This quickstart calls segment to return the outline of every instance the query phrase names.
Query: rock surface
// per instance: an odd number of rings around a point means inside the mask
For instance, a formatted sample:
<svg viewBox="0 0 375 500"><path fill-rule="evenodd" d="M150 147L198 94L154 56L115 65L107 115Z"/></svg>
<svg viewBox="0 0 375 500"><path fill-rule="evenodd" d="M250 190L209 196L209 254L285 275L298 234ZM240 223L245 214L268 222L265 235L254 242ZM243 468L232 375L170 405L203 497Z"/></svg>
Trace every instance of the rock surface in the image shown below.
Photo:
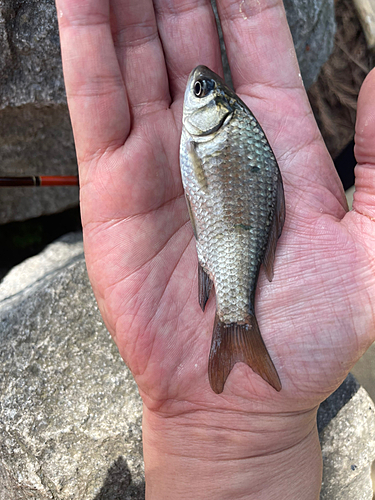
<svg viewBox="0 0 375 500"><path fill-rule="evenodd" d="M77 167L70 121L66 104L43 105L35 103L0 109L0 155L1 175L9 176L16 175L77 175ZM23 187L1 188L0 207L0 223L27 219L64 210L78 204L78 187ZM0 83L0 96L3 90Z"/></svg>
<svg viewBox="0 0 375 500"><path fill-rule="evenodd" d="M374 342L368 350L357 363L354 367L352 371L355 377L359 380L374 402L375 402L375 344Z"/></svg>
<svg viewBox="0 0 375 500"><path fill-rule="evenodd" d="M53 0L1 0L0 5L0 162L2 175L76 175L77 169L73 139L66 102L61 62L56 12ZM334 30L333 9L333 0L284 0L295 43L303 77L306 87L314 81L321 65L325 62L331 50ZM78 204L78 190L74 188L49 187L41 189L33 188L2 188L0 202L0 224L16 220L22 220L56 212ZM242 0L243 11L248 0Z"/></svg>
<svg viewBox="0 0 375 500"><path fill-rule="evenodd" d="M317 78L321 67L328 59L333 49L335 31L336 27L335 23L334 4L333 0L284 0L284 4L296 51L301 73L305 87L308 89L314 82Z"/></svg>
<svg viewBox="0 0 375 500"><path fill-rule="evenodd" d="M365 390L361 387L320 434L323 458L323 480L320 500L371 500L373 496L371 476L371 466L375 458L375 409L374 404Z"/></svg>
<svg viewBox="0 0 375 500"><path fill-rule="evenodd" d="M0 107L13 106L19 106L31 103L38 103L44 105L66 103L64 84L62 72L56 11L54 0L2 0L0 7L0 29L1 37L0 66L1 82Z"/></svg>
<svg viewBox="0 0 375 500"><path fill-rule="evenodd" d="M56 11L53 0L1 0L0 5L0 153L1 175L76 175L77 169L73 138L66 101L62 69ZM73 187L51 187L42 189L32 188L1 188L0 209L0 223L30 218L63 210L78 204L78 189Z"/></svg>
<svg viewBox="0 0 375 500"><path fill-rule="evenodd" d="M0 284L0 500L144 500L144 477L141 436L142 405L136 385L103 324L85 270L81 234L72 233L47 247L45 251L14 268ZM318 419L324 464L324 477L321 500L368 500L372 498L370 474L371 463L375 457L375 418L373 402L350 375L345 382L319 409Z"/></svg>
<svg viewBox="0 0 375 500"><path fill-rule="evenodd" d="M144 489L141 432L142 406L134 380L121 359L116 348L101 320L86 273L82 250L81 235L69 235L12 271L0 286L3 299L0 304L0 500L32 499L49 500L127 500L144 498Z"/></svg>

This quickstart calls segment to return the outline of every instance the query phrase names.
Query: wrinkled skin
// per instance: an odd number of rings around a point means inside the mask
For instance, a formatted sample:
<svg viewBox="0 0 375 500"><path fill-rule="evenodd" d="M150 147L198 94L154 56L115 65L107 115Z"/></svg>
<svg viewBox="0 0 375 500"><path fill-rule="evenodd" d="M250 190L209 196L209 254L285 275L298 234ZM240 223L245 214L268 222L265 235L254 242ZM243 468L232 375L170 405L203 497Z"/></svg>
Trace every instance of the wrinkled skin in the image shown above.
<svg viewBox="0 0 375 500"><path fill-rule="evenodd" d="M215 308L214 297L210 298L204 314L199 307L197 295L197 257L179 172L179 146L184 88L190 70L201 63L222 74L219 49L213 16L207 1L156 0L156 17L150 0L112 1L110 18L108 1L58 0L58 8L66 85L79 162L84 243L88 272L104 321L136 380L147 411L163 416L176 416L195 409L207 411L213 406L222 413L238 408L250 415L261 411L271 415L312 411L341 383L353 365L374 340L375 244L375 151L374 72L368 78L361 92L356 137L356 191L353 211L347 212L344 192L318 130L304 91L281 1L269 0L251 4L221 0L219 7L236 92L251 109L265 131L279 163L284 181L287 217L276 255L274 280L268 283L262 270L257 289L257 316L262 334L284 386L279 394L242 363L235 366L220 397L209 388L207 366Z"/></svg>

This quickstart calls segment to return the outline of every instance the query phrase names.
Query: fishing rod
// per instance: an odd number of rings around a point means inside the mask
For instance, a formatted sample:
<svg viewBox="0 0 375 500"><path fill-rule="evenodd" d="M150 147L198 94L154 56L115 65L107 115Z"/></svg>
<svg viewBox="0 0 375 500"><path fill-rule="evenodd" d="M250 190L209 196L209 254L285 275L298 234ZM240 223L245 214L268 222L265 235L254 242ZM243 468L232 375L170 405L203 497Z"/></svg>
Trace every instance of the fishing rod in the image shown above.
<svg viewBox="0 0 375 500"><path fill-rule="evenodd" d="M79 186L78 176L25 176L21 177L11 176L10 177L0 176L0 187L4 187L29 186L33 187L56 186Z"/></svg>

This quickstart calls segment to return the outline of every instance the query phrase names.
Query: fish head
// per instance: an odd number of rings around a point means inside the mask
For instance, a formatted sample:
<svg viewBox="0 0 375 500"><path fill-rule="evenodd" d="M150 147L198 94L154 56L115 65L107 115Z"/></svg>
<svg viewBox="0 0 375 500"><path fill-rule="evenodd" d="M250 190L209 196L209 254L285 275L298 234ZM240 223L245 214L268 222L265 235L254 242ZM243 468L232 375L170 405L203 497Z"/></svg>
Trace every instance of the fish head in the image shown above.
<svg viewBox="0 0 375 500"><path fill-rule="evenodd" d="M186 88L184 99L183 116L183 126L190 135L197 137L210 135L217 131L231 119L234 111L235 95L218 75L205 66L199 65L190 73Z"/></svg>

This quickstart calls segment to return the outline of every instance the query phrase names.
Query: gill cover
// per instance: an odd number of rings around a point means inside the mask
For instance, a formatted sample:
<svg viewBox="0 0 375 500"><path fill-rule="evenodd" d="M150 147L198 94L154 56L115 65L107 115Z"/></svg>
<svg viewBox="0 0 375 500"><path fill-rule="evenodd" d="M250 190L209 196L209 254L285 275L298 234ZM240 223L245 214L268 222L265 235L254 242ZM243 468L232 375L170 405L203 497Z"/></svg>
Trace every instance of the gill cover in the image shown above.
<svg viewBox="0 0 375 500"><path fill-rule="evenodd" d="M226 119L230 118L233 110L222 91L221 90L221 82L214 73L204 66L199 66L190 74L185 94L183 123L188 133L194 136L204 136L213 133L219 129Z"/></svg>

